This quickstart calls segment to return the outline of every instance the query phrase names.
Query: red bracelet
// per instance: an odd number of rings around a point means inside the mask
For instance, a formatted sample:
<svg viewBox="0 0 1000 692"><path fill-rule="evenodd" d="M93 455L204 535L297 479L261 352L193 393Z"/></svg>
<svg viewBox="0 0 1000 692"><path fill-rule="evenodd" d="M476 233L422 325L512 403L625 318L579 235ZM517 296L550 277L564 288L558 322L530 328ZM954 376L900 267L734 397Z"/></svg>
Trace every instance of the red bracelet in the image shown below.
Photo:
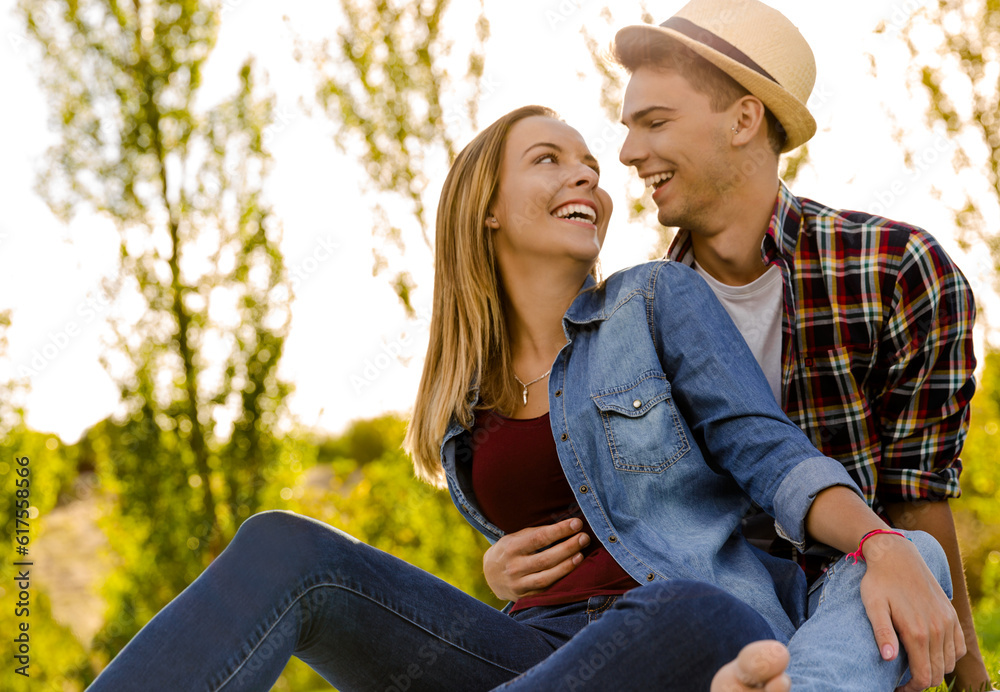
<svg viewBox="0 0 1000 692"><path fill-rule="evenodd" d="M912 540L903 534L897 531L885 529L878 529L866 533L862 538L859 543L858 549L854 552L846 555L847 562L851 562L851 558L853 558L853 564L857 564L859 560L865 561L865 558L862 552L863 545L868 538L874 535L881 534L892 534Z"/></svg>

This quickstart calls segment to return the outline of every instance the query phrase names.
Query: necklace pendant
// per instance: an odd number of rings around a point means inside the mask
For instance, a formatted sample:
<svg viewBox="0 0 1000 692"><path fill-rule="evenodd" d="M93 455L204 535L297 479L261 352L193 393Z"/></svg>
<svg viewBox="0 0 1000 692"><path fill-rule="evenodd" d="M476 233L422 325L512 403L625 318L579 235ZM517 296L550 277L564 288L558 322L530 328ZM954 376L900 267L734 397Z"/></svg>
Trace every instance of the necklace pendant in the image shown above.
<svg viewBox="0 0 1000 692"><path fill-rule="evenodd" d="M523 394L523 405L527 406L528 391L527 386L524 386L522 394Z"/></svg>

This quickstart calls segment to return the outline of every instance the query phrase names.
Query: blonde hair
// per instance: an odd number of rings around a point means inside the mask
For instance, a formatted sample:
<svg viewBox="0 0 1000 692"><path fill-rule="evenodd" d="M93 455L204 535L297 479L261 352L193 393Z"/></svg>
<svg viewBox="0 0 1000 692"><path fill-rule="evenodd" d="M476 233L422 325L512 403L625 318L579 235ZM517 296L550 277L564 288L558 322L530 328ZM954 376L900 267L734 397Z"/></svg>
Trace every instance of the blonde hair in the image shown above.
<svg viewBox="0 0 1000 692"><path fill-rule="evenodd" d="M457 156L443 186L436 217L435 274L429 344L413 414L403 445L413 458L416 476L437 486L445 485L440 459L440 444L453 418L468 429L473 425L477 386L479 407L511 413L521 392L515 383L505 316L506 299L497 265L493 233L485 224L496 197L505 143L514 124L533 115L559 119L555 112L543 106L525 106L504 115L477 135Z"/></svg>

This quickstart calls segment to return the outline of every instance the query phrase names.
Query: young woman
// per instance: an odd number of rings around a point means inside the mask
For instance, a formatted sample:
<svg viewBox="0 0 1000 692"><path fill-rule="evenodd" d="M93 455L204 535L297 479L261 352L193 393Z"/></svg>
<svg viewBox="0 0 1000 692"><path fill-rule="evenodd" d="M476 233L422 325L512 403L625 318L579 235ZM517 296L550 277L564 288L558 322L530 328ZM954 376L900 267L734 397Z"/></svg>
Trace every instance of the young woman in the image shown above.
<svg viewBox="0 0 1000 692"><path fill-rule="evenodd" d="M669 263L646 264L596 282L593 272L612 210L609 197L598 186L598 166L579 134L542 107L527 107L500 118L462 151L449 173L438 210L434 312L425 371L407 440L419 476L449 489L461 513L491 540L524 527L561 521L588 534L591 543L570 575L501 614L428 574L318 522L286 512L266 512L247 519L230 545L197 580L149 623L96 680L92 690L268 690L292 654L302 658L340 690L558 690L707 689L714 674L749 644L742 657L719 672L713 689L787 689L782 646L762 640L787 640L802 619L806 593L798 568L749 547L737 529L751 498L772 513L785 536L801 546L808 536L843 551L853 550L866 532L886 528L861 499L840 463L820 456L776 405L751 354L707 286L689 268ZM914 544L897 535L876 534L865 543L866 587L877 610L901 572L927 588L920 616L961 643L954 612ZM922 550L943 565L931 541L916 535Z"/></svg>

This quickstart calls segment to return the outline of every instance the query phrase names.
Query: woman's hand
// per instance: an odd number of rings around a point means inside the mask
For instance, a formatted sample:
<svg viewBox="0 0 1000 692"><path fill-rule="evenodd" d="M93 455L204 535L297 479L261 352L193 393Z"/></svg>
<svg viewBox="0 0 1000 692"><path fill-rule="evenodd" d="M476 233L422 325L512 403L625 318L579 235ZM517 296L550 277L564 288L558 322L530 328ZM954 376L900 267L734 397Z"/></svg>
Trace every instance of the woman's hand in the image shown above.
<svg viewBox="0 0 1000 692"><path fill-rule="evenodd" d="M486 551L483 560L484 573L489 587L499 599L515 601L525 596L537 594L571 572L584 559L580 551L590 543L590 537L581 531L583 524L579 518L573 518L552 525L525 529L504 536Z"/></svg>
<svg viewBox="0 0 1000 692"><path fill-rule="evenodd" d="M881 534L867 538L864 547L867 570L861 584L861 596L883 658L890 661L898 655L900 642L907 654L912 679L902 690L906 692L918 692L941 682L946 674L954 669L956 661L966 654L966 646L957 615L950 601L924 562L917 548L909 541L897 535Z"/></svg>

